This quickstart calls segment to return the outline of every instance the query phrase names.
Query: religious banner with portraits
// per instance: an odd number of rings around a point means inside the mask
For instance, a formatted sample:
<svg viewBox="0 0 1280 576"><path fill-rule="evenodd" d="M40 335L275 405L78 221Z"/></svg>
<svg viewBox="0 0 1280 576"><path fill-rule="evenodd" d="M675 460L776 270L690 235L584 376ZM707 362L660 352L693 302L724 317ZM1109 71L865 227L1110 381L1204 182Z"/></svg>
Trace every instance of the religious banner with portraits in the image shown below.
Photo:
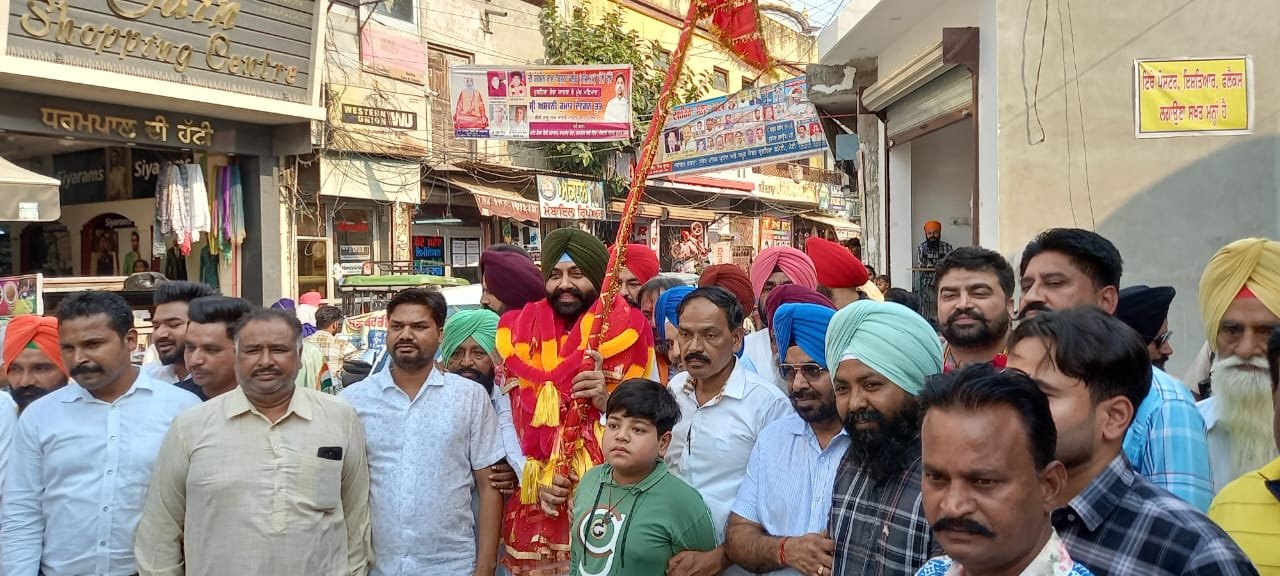
<svg viewBox="0 0 1280 576"><path fill-rule="evenodd" d="M472 65L457 65L450 68L449 88L455 138L478 139L585 142L625 140L632 138L631 97L632 68L628 65L513 67Z"/></svg>

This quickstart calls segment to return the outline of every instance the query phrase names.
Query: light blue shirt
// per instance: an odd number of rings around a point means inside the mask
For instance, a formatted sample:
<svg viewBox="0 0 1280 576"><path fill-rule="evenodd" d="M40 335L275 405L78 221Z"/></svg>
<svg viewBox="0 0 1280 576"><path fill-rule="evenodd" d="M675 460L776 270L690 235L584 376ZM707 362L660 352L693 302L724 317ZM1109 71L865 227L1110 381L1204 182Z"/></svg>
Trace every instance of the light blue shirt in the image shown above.
<svg viewBox="0 0 1280 576"><path fill-rule="evenodd" d="M459 376L433 369L416 398L411 399L395 385L390 370L379 371L360 383L344 389L339 395L354 407L364 427L370 468L372 539L375 562L371 576L414 576L424 574L471 574L475 568L477 552L471 503L475 482L473 472L491 466L505 457L496 414L483 386Z"/></svg>
<svg viewBox="0 0 1280 576"><path fill-rule="evenodd" d="M199 398L180 388L148 377L140 373L130 390L111 404L98 400L74 381L32 403L19 418L4 489L3 514L0 518L0 540L5 548L0 558L0 573L15 576L35 576L39 570L45 576L126 576L138 572L133 554L135 530L140 519L150 475L161 444L174 417L187 408L201 404Z"/></svg>
<svg viewBox="0 0 1280 576"><path fill-rule="evenodd" d="M0 488L3 485L10 447L18 415L16 403L7 392L0 391ZM0 490L0 506L3 502L3 492ZM0 554L3 554L3 542L0 542Z"/></svg>
<svg viewBox="0 0 1280 576"><path fill-rule="evenodd" d="M761 526L767 535L793 537L822 532L827 527L837 469L850 443L847 432L842 429L823 450L812 428L799 415L791 414L767 426L760 434L753 449L732 510L734 514ZM797 575L796 570L787 569L768 573L776 575Z"/></svg>
<svg viewBox="0 0 1280 576"><path fill-rule="evenodd" d="M1133 421L1123 441L1123 451L1137 473L1201 511L1206 513L1213 498L1213 476L1211 471L1205 422L1189 390L1175 378L1155 366L1149 394L1136 409Z"/></svg>

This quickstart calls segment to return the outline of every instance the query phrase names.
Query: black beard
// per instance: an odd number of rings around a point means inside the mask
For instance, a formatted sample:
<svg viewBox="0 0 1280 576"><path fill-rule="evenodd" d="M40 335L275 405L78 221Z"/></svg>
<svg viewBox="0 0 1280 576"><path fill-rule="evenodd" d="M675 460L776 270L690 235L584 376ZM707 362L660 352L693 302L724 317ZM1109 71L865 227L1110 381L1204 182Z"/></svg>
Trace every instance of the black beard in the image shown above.
<svg viewBox="0 0 1280 576"><path fill-rule="evenodd" d="M548 296L548 300L552 305L553 309L557 315L567 322L574 322L587 310L593 305L598 298L598 294L593 291L589 293L584 293L576 288L565 290L557 290ZM559 300L559 295L566 292L577 296L579 300L572 302L563 302Z"/></svg>
<svg viewBox="0 0 1280 576"><path fill-rule="evenodd" d="M975 326L963 328L958 328L954 325L955 319L959 314L959 310L943 323L942 333L947 342L954 346L962 348L980 348L993 345L1005 338L1008 332L1011 320L1008 314L1003 314L994 320L989 320L976 311L970 312L969 316L978 322Z"/></svg>
<svg viewBox="0 0 1280 576"><path fill-rule="evenodd" d="M10 392L11 396L17 405L20 412L25 409L36 400L52 392L57 389L45 389L38 386L13 387ZM60 388L65 385L65 382L61 385L57 387Z"/></svg>
<svg viewBox="0 0 1280 576"><path fill-rule="evenodd" d="M838 408L833 397L829 403L820 395L810 389L800 394L793 393L789 395L796 413L807 423L819 423L838 419ZM796 404L796 400L819 400L818 405L802 410Z"/></svg>
<svg viewBox="0 0 1280 576"><path fill-rule="evenodd" d="M494 375L491 373L487 375L482 374L478 371L470 368L461 368L454 371L454 373L467 379L480 384L484 387L487 393L491 394L495 379Z"/></svg>
<svg viewBox="0 0 1280 576"><path fill-rule="evenodd" d="M883 480L900 471L907 463L902 454L919 445L920 405L911 397L894 418L888 421L877 411L866 409L849 414L845 420L844 425L850 437L850 445L846 456L853 463L864 467L875 481ZM879 428L864 430L854 427L854 421L860 418L879 422Z"/></svg>
<svg viewBox="0 0 1280 576"><path fill-rule="evenodd" d="M184 345L180 343L175 346L174 352L169 355L157 355L162 365L167 366L184 363Z"/></svg>

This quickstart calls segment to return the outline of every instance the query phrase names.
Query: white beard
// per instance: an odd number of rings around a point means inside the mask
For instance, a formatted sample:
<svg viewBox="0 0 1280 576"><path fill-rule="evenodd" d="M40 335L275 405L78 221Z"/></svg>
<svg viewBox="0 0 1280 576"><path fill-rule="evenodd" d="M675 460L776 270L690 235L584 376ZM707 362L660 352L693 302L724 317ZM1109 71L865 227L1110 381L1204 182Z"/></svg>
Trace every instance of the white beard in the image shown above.
<svg viewBox="0 0 1280 576"><path fill-rule="evenodd" d="M1277 456L1273 426L1274 408L1267 362L1262 358L1254 358L1248 362L1234 356L1214 362L1211 370L1212 392L1218 398L1216 408L1218 420L1225 428L1229 436L1232 479L1264 466Z"/></svg>

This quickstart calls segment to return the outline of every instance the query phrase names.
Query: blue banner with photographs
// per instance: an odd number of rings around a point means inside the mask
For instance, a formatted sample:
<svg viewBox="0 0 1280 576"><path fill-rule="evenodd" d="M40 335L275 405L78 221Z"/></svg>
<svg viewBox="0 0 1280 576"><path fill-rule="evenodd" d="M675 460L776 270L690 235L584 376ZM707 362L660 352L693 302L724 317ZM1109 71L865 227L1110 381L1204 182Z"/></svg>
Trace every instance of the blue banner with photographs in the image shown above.
<svg viewBox="0 0 1280 576"><path fill-rule="evenodd" d="M662 132L652 176L691 174L789 160L822 154L828 148L816 110L808 99L806 78L802 76L770 85L743 90L734 94L674 107Z"/></svg>

